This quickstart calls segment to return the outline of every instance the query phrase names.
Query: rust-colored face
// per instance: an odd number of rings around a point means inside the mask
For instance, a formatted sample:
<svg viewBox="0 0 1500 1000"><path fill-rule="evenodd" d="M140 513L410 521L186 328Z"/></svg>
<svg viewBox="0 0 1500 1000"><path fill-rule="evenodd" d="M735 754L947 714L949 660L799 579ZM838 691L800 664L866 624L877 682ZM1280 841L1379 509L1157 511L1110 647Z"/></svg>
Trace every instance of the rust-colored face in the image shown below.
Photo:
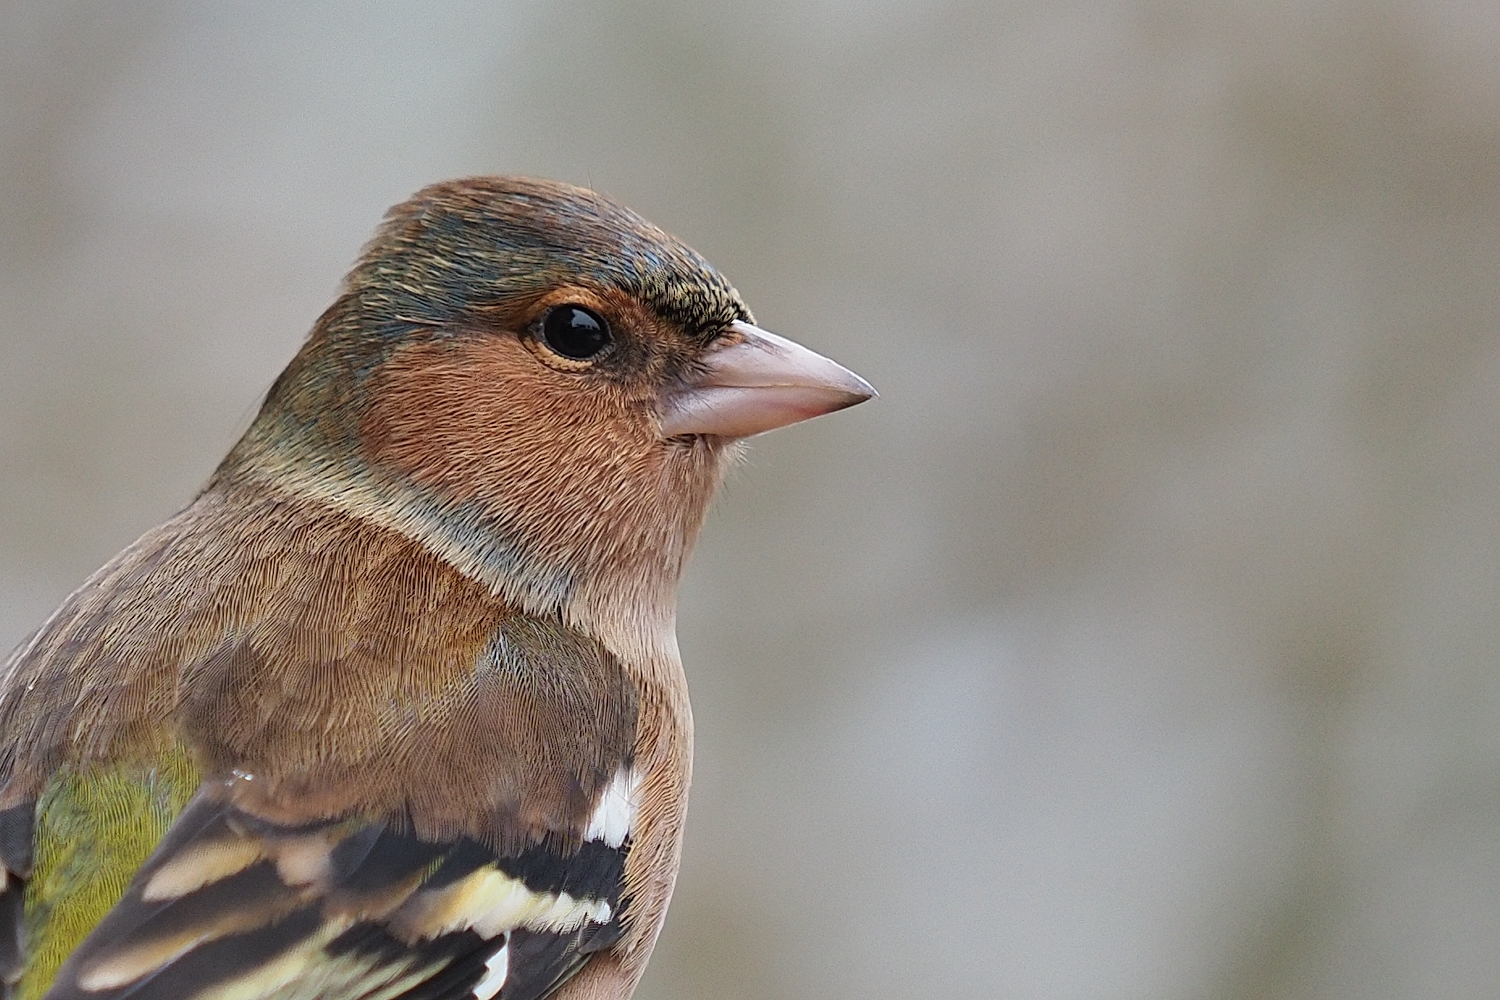
<svg viewBox="0 0 1500 1000"><path fill-rule="evenodd" d="M566 285L534 298L493 307L472 329L399 345L371 378L359 435L367 464L374 476L410 481L444 505L479 507L532 559L566 565L580 577L604 566L675 573L683 548L672 539L695 531L731 446L725 439L701 436L663 437L660 412L664 390L693 372L700 345L627 294ZM548 341L547 324L569 309L583 309L606 329L608 344L591 357L572 357Z"/></svg>

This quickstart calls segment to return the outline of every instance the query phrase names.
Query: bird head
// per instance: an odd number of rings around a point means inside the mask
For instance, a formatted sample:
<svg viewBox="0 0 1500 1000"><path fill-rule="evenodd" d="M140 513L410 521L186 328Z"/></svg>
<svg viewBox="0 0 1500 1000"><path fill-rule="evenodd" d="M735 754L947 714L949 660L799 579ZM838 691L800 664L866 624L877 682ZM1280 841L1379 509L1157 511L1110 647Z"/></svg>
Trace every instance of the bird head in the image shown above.
<svg viewBox="0 0 1500 1000"><path fill-rule="evenodd" d="M530 613L557 613L591 633L649 633L671 623L677 581L724 468L747 436L860 402L874 394L864 381L826 358L756 327L736 289L697 253L624 207L592 191L548 181L493 176L433 185L392 209L297 356L273 386L258 416L209 486L257 483L326 502L341 511L403 531Z"/></svg>

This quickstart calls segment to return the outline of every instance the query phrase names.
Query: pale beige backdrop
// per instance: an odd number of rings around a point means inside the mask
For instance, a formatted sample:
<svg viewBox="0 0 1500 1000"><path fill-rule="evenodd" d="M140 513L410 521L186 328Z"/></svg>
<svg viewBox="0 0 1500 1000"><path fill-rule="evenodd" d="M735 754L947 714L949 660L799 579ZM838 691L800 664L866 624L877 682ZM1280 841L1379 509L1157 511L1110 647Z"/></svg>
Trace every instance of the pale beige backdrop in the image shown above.
<svg viewBox="0 0 1500 1000"><path fill-rule="evenodd" d="M99 562L190 498L317 315L383 208L430 180L480 172L530 172L598 186L684 237L736 280L763 323L841 359L880 387L880 401L760 440L714 515L685 587L680 621L700 731L694 810L678 900L642 998L963 998L1364 998L1500 997L1500 5L1456 2L924 2L366 3L8 2L0 6L0 644L10 647Z"/></svg>

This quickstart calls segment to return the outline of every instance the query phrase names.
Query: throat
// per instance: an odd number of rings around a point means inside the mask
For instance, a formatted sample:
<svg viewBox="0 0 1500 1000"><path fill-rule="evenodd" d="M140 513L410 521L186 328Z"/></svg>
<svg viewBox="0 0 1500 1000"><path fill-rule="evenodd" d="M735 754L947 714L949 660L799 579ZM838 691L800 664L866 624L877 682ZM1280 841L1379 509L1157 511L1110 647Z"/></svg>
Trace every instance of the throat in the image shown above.
<svg viewBox="0 0 1500 1000"><path fill-rule="evenodd" d="M234 482L256 481L259 486L295 496L408 538L515 609L543 618L559 618L574 629L601 640L615 654L634 661L676 659L675 618L677 585L703 518L698 504L676 509L658 504L669 516L637 523L635 532L562 533L539 544L517 529L503 504L478 500L454 501L412 483L378 477L361 464L335 468L273 459L236 470Z"/></svg>

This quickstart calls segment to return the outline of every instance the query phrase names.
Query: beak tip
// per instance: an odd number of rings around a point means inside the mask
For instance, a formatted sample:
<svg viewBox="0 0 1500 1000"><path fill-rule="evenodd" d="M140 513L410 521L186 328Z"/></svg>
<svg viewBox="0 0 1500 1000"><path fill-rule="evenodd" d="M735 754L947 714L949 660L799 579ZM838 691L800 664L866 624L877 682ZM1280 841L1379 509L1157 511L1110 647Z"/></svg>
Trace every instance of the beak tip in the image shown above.
<svg viewBox="0 0 1500 1000"><path fill-rule="evenodd" d="M879 393L871 384L860 376L851 371L844 369L848 377L846 386L843 387L849 398L843 409L873 399L879 398Z"/></svg>

